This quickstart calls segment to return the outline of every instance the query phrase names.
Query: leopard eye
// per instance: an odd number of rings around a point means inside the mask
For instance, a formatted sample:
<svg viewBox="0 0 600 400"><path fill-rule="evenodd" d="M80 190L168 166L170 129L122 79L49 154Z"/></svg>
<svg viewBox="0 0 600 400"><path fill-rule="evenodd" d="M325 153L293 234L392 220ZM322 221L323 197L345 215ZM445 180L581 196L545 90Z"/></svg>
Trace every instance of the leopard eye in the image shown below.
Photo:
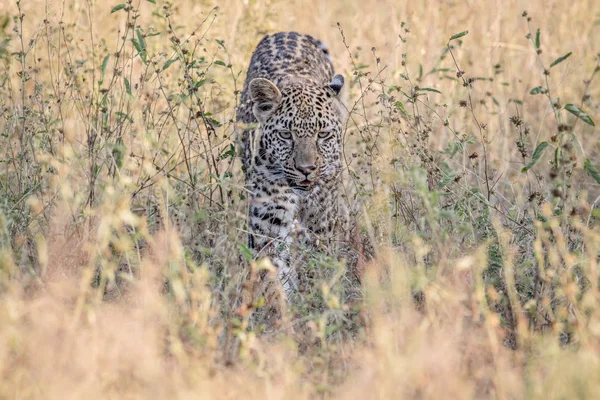
<svg viewBox="0 0 600 400"><path fill-rule="evenodd" d="M323 139L327 138L331 136L333 132L331 131L326 131L322 132L319 132L317 136L319 137L317 138Z"/></svg>
<svg viewBox="0 0 600 400"><path fill-rule="evenodd" d="M278 135L281 139L286 140L290 140L292 137L292 133L289 131L278 131Z"/></svg>

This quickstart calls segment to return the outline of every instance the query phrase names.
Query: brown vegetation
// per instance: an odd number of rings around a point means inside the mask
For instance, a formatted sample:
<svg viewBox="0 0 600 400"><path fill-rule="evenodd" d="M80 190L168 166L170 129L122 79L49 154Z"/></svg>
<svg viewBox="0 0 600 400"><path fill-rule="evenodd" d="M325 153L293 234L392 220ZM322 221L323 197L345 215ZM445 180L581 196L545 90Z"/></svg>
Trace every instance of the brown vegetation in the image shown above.
<svg viewBox="0 0 600 400"><path fill-rule="evenodd" d="M24 1L0 4L0 398L432 398L597 398L600 394L600 302L598 287L600 164L596 122L600 121L599 15L597 1L562 2L316 1L137 1L121 3ZM270 268L267 262L251 260L246 247L245 202L242 176L233 145L235 109L252 49L265 33L290 29L312 34L329 44L337 71L345 76L349 118L346 131L347 199L368 249L361 284L338 262L313 253L307 266L308 287L300 300L275 317L260 295L240 306L250 273Z"/></svg>

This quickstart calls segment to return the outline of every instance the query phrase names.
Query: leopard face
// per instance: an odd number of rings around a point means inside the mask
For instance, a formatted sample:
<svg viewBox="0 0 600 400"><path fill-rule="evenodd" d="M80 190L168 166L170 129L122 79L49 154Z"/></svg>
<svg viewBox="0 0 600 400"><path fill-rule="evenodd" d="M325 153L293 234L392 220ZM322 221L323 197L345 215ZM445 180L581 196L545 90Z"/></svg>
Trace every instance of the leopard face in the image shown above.
<svg viewBox="0 0 600 400"><path fill-rule="evenodd" d="M342 169L342 132L343 110L338 96L344 81L338 74L329 85L318 86L313 83L295 83L287 85L280 91L273 83L265 79L256 79L249 84L250 94L254 102L253 111L260 125L259 141L255 161L255 168L265 174L270 180L280 182L291 188L298 194L303 195L316 185L325 185L337 181Z"/></svg>

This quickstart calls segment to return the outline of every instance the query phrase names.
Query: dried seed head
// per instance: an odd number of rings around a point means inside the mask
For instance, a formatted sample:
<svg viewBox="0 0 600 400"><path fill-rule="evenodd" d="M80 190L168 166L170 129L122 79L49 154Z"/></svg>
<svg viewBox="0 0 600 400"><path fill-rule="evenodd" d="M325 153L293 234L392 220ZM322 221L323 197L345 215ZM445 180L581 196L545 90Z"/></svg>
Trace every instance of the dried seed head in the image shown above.
<svg viewBox="0 0 600 400"><path fill-rule="evenodd" d="M512 122L515 127L520 127L523 123L522 119L518 116L511 116L510 118L511 124Z"/></svg>

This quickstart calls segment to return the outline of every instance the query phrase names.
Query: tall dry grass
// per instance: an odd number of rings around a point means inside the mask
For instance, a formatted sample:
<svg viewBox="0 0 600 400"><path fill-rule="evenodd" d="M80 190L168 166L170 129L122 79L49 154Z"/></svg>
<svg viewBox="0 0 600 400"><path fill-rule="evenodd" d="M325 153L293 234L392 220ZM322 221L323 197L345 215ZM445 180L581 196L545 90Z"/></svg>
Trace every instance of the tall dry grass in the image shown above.
<svg viewBox="0 0 600 400"><path fill-rule="evenodd" d="M61 2L23 1L0 4L0 251L0 398L318 398L596 398L600 393L600 305L598 285L600 165L596 123L600 118L598 1L408 2L386 1L205 1ZM360 228L364 260L358 270L347 271L343 264L316 253L308 253L306 291L275 315L260 294L252 297L248 278L269 265L253 259L246 248L245 196L234 144L235 110L251 51L265 33L292 29L312 34L328 43L337 71L345 76L349 118L345 133L346 199Z"/></svg>

